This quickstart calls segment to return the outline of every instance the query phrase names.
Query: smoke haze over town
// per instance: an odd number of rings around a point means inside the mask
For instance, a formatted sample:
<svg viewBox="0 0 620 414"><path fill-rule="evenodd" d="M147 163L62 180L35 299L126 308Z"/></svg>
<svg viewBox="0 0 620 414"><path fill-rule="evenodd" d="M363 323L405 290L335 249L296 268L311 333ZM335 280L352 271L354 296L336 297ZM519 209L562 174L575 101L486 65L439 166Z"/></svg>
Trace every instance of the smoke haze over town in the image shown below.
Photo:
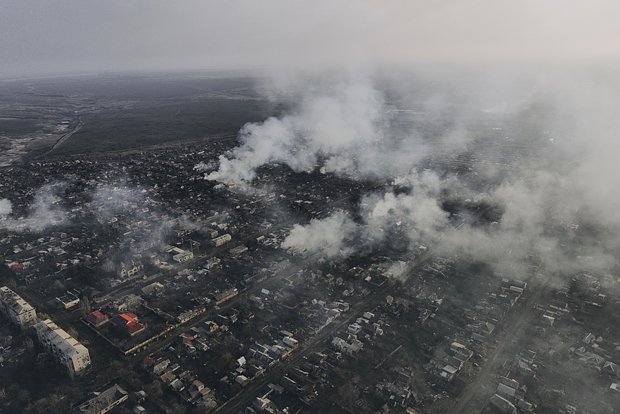
<svg viewBox="0 0 620 414"><path fill-rule="evenodd" d="M95 413L612 413L620 406L620 197L615 185L620 173L620 4L613 1L375 1L143 1L0 1L0 377L0 412Z"/></svg>

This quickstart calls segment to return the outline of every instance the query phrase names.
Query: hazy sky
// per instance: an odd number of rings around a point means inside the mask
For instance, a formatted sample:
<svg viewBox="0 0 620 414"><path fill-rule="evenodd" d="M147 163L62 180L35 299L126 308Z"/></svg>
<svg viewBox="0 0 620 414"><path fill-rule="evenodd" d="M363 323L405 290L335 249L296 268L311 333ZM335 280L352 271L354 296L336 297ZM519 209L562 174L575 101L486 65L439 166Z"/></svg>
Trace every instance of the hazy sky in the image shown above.
<svg viewBox="0 0 620 414"><path fill-rule="evenodd" d="M465 62L613 58L620 56L620 0L376 0L312 0L185 0L181 1L141 0L0 0L0 76L109 70L147 69L158 70L257 67L305 67L382 65L445 61Z"/></svg>

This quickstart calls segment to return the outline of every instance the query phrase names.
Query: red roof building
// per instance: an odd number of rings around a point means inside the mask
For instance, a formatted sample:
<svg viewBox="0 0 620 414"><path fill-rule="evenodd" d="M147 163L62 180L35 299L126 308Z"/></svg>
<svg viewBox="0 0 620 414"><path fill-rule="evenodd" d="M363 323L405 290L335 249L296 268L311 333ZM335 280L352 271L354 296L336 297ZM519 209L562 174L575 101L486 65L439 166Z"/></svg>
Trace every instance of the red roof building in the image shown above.
<svg viewBox="0 0 620 414"><path fill-rule="evenodd" d="M134 314L130 312L126 312L119 315L121 317L125 320L127 324L134 322L138 322L138 317Z"/></svg>
<svg viewBox="0 0 620 414"><path fill-rule="evenodd" d="M145 329L144 325L138 322L131 322L126 325L126 329L128 333L132 336L144 330Z"/></svg>
<svg viewBox="0 0 620 414"><path fill-rule="evenodd" d="M91 324L95 326L100 326L107 322L108 321L108 317L102 312L98 310L92 312L87 315L86 320Z"/></svg>
<svg viewBox="0 0 620 414"><path fill-rule="evenodd" d="M11 270L16 271L20 271L24 270L25 267L24 264L15 262L8 265Z"/></svg>
<svg viewBox="0 0 620 414"><path fill-rule="evenodd" d="M122 329L131 336L143 331L146 327L138 321L138 317L134 314L130 312L125 312L127 313L122 313L116 316L112 319L112 323L117 327Z"/></svg>

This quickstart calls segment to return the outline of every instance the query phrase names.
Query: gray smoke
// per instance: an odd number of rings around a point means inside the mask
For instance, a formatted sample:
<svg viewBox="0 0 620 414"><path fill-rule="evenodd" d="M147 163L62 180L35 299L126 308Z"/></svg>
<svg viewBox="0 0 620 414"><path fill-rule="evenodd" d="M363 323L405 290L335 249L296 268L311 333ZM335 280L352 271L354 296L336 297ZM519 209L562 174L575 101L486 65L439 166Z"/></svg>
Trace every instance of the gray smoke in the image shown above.
<svg viewBox="0 0 620 414"><path fill-rule="evenodd" d="M337 82L324 89L317 91L311 90L301 98L300 104L289 114L279 118L272 117L260 123L250 123L244 126L239 135L242 145L234 149L228 157L221 155L218 170L207 175L208 179L234 184L252 180L258 167L271 163L282 163L297 171L311 171L322 161L322 170L326 172L336 172L345 174L372 173L374 164L385 162L385 157L374 156L384 145L383 135L389 115L383 98L367 79L351 79L343 83Z"/></svg>
<svg viewBox="0 0 620 414"><path fill-rule="evenodd" d="M322 220L312 220L307 226L294 225L286 239L282 242L281 246L299 253L328 258L342 257L346 257L353 253L354 249L351 245L352 239L359 230L357 226L344 211L337 211L327 218Z"/></svg>
<svg viewBox="0 0 620 414"><path fill-rule="evenodd" d="M10 200L6 199L0 199L0 219L1 219L11 214L12 210L12 204Z"/></svg>
<svg viewBox="0 0 620 414"><path fill-rule="evenodd" d="M616 79L594 82L590 77L574 73L569 76L552 79L541 77L533 79L528 90L515 93L510 87L493 99L472 89L461 89L469 108L452 112L442 99L426 100L424 106L426 119L446 120L451 129L429 139L422 139L416 126L394 137L387 101L369 84L362 88L369 99L356 100L357 106L349 113L345 108L351 103L339 92L328 96L339 103L328 110L309 110L314 104L305 104L291 114L259 124L253 124L244 128L242 145L221 161L219 170L208 177L228 182L251 180L257 166L272 162L283 163L298 171L316 168L353 178L380 177L411 190L366 195L358 207L362 221L355 222L341 210L322 220L314 220L305 226L295 226L281 246L327 257L342 257L389 243L394 236L406 240L412 252L421 246L431 246L437 254L465 256L491 264L498 273L514 277L526 277L533 262L552 277L587 270L605 275L613 272L618 264L614 253L620 245L619 196L612 177L620 176L620 147L617 142L619 89ZM472 163L470 174L492 183L483 191L472 187L472 180L460 175L439 176L424 170L420 161L427 158L450 160L452 155L469 148L484 148L486 139L490 145L496 139L504 139L515 148L513 158L506 166L488 162ZM468 204L483 203L496 206L503 212L497 223L483 226L464 214L457 229L441 206L446 193ZM497 138L474 133L463 119L493 116L502 132ZM320 98L313 92L308 100L323 108ZM324 125L336 125L335 129L324 133ZM389 147L398 142L398 157ZM321 136L329 136L326 145ZM343 118L334 122L335 115Z"/></svg>
<svg viewBox="0 0 620 414"><path fill-rule="evenodd" d="M30 232L39 233L51 227L64 225L69 222L69 216L67 212L61 205L61 200L57 193L64 188L65 184L61 183L55 183L53 184L46 184L37 190L25 216L15 218L10 216L12 209L12 203L5 199L0 201L0 228L16 232Z"/></svg>
<svg viewBox="0 0 620 414"><path fill-rule="evenodd" d="M150 249L162 247L170 237L174 229L195 230L202 230L199 225L185 215L172 216L162 211L158 203L152 198L152 194L148 189L128 183L124 178L113 183L98 185L91 194L91 200L87 205L86 211L92 212L100 223L106 223L118 218L131 229L120 243L124 246L129 245L128 257L137 256Z"/></svg>
<svg viewBox="0 0 620 414"><path fill-rule="evenodd" d="M490 85L478 79L462 85L446 78L433 76L432 82L445 82L447 90L432 91L416 90L417 84L407 76L395 77L387 88L395 88L388 97L378 84L386 82L381 75L350 71L343 74L294 75L282 76L266 81L260 91L275 104L284 103L291 108L284 115L259 122L246 124L239 133L240 145L219 159L219 166L212 172L214 165L201 162L194 167L197 171L204 172L207 179L244 188L255 178L257 167L277 163L285 165L298 172L319 169L323 173L332 173L356 179L393 179L415 172L419 162L429 156L438 153L445 157L463 150L477 137L471 133L477 126L478 118L502 118L522 109L536 87L528 84L525 88L514 80L485 73L484 77ZM507 103L503 94L510 94L512 101ZM492 85L495 93L486 91Z"/></svg>
<svg viewBox="0 0 620 414"><path fill-rule="evenodd" d="M91 202L88 204L87 209L95 214L99 220L105 221L122 214L134 214L140 209L145 208L146 201L144 196L145 190L139 188L128 186L124 180L114 184L104 184L97 186L92 194Z"/></svg>

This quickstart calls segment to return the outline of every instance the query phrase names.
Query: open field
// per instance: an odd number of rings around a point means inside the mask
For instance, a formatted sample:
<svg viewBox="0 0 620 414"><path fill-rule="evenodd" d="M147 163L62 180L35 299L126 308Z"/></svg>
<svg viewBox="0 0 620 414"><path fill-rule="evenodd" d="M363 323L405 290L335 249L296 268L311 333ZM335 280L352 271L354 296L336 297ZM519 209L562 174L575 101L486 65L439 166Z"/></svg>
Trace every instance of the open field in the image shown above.
<svg viewBox="0 0 620 414"><path fill-rule="evenodd" d="M234 136L245 123L264 119L269 113L269 107L254 90L255 80L247 78L227 78L183 75L169 76L103 76L95 76L34 80L8 81L0 83L0 108L4 114L0 121L0 144L6 153L2 163L9 163L25 158L38 158L144 148L173 142L194 141L216 136Z"/></svg>

